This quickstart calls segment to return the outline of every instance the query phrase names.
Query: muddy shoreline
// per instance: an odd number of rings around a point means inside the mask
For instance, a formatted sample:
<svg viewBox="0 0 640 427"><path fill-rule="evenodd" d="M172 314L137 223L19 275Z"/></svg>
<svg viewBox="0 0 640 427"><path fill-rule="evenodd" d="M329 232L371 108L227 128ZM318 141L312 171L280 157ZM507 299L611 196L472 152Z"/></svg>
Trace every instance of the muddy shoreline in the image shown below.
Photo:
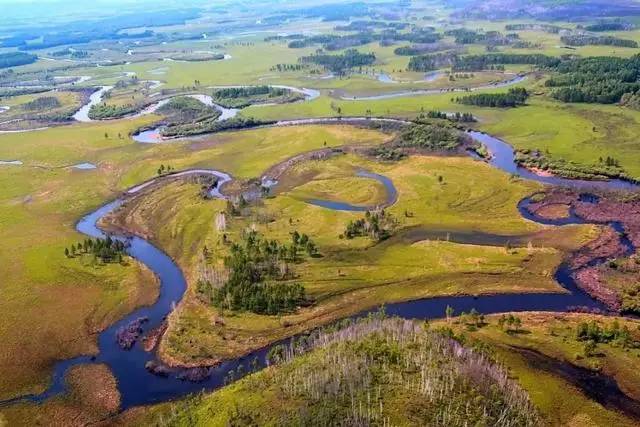
<svg viewBox="0 0 640 427"><path fill-rule="evenodd" d="M602 230L598 237L571 255L569 263L573 276L579 287L595 298L601 301L611 310L619 312L621 308L621 296L617 290L611 288L602 277L600 270L600 266L610 260L628 257L635 254L640 244L640 200L626 200L614 195L605 193L584 195L570 190L556 190L540 195L541 199L528 205L526 209L532 214L544 211L551 206L564 206L569 216L574 216L588 222L602 225Z"/></svg>

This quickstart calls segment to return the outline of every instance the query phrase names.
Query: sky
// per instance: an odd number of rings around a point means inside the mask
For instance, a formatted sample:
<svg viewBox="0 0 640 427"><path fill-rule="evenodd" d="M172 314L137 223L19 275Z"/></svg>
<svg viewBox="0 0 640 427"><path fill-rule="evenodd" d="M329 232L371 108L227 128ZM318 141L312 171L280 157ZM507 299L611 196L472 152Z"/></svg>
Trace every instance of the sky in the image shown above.
<svg viewBox="0 0 640 427"><path fill-rule="evenodd" d="M46 26L72 20L80 20L94 17L113 16L117 13L128 12L134 12L138 10L156 10L214 4L218 1L194 0L182 0L178 1L172 0L92 0L88 1L76 0L0 0L0 26L11 27L30 25L41 25Z"/></svg>

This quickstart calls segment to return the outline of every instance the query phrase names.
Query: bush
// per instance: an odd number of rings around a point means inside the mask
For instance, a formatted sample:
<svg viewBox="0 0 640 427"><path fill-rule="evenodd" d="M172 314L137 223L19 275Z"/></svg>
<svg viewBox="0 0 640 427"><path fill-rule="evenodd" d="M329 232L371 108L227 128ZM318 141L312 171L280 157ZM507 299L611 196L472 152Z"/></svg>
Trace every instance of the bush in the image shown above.
<svg viewBox="0 0 640 427"><path fill-rule="evenodd" d="M43 96L27 103L23 105L25 109L30 111L34 111L59 108L61 105L60 101L56 97L50 96Z"/></svg>
<svg viewBox="0 0 640 427"><path fill-rule="evenodd" d="M371 212L367 211L364 218L349 222L346 227L343 236L349 239L362 236L367 236L373 240L377 241L381 241L390 237L397 226L398 222L395 217L384 210Z"/></svg>
<svg viewBox="0 0 640 427"><path fill-rule="evenodd" d="M443 122L418 121L401 132L392 143L393 147L412 148L417 148L431 150L455 150L462 144L463 140L460 132L449 123Z"/></svg>
<svg viewBox="0 0 640 427"><path fill-rule="evenodd" d="M95 120L103 120L119 118L136 113L137 109L134 105L129 104L123 105L108 105L104 103L103 104L93 105L90 109L88 114L90 119Z"/></svg>

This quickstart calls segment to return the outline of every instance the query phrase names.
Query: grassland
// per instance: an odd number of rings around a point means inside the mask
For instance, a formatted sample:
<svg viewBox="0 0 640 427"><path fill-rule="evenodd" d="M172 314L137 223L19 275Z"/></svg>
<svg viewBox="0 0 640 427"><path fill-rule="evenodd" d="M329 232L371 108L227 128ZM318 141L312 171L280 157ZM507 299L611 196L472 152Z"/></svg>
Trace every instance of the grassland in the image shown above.
<svg viewBox="0 0 640 427"><path fill-rule="evenodd" d="M527 107L502 110L469 107L451 103L452 94L405 97L381 100L351 101L337 99L337 91L346 91L350 94L371 94L458 85L471 86L501 79L496 73L476 73L474 79L451 82L444 78L431 82L415 82L417 76L404 71L408 57L399 57L393 53L394 47L381 47L376 43L358 47L362 51L376 52L379 62L365 71L368 75L355 74L345 78L319 79L306 71L279 73L270 70L277 63L296 63L299 57L313 53L313 48L290 49L282 42L264 42L260 35L253 35L238 43L211 39L211 49L219 43L232 56L231 60L190 63L157 61L136 63L121 66L73 70L74 74L86 74L96 76L91 84L115 82L125 71L134 71L141 80L163 80L166 89L178 89L200 83L200 91L209 91L208 86L243 84L283 84L320 89L323 95L314 101L297 104L247 108L241 115L265 119L279 119L313 117L363 115L414 117L422 111L433 110L471 112L481 120L476 126L485 131L495 133L518 148L534 148L549 151L551 159L562 159L588 164L597 163L599 158L610 156L620 160L622 166L633 176L640 176L637 148L632 143L638 121L638 112L614 106L565 104L550 100L545 96L532 97ZM501 51L517 53L543 53L555 56L566 53L566 49L554 47L559 44L559 36L538 31L520 31L521 39L541 44L543 48L521 49L501 48ZM602 46L578 47L576 52L581 55L596 55L600 54L630 56L634 49L612 49ZM504 30L504 24L481 21L467 23L467 28L476 28ZM382 71L405 83L391 84L377 81L375 74ZM531 77L521 85L537 93L545 91L538 81ZM189 43L182 42L166 45L166 49L186 49ZM509 66L508 71L527 71L529 67ZM468 53L483 53L479 46L471 45ZM637 37L636 32L625 32L624 37ZM489 89L485 92L499 92L507 89Z"/></svg>
<svg viewBox="0 0 640 427"><path fill-rule="evenodd" d="M463 347L449 338L424 329L422 324L403 320L370 318L334 331L321 332L309 338L307 353L294 358L285 357L277 365L249 376L212 394L197 396L179 403L171 403L151 408L144 412L135 410L124 414L118 421L123 424L202 425L212 426L235 425L317 425L332 424L336 420L348 424L363 422L374 424L381 422L396 425L436 425L443 413L453 426L472 421L490 425L498 419L524 426L540 425L540 417L520 388L505 376L505 372L479 354ZM472 364L482 366L483 371L468 369ZM474 399L475 408L469 408L468 399ZM422 382L416 378L421 376L424 387L415 387Z"/></svg>
<svg viewBox="0 0 640 427"><path fill-rule="evenodd" d="M362 46L359 50L376 52L378 63L366 71L371 74L324 80L313 78L303 71L278 74L269 69L278 63L296 63L298 57L311 53L314 49L289 49L282 42L265 43L259 37L249 38L247 45L230 43L226 47L232 56L230 60L199 63L148 62L113 68L135 71L141 79L163 79L168 89L193 85L197 79L203 87L219 85L274 83L321 89L323 96L313 101L300 104L248 108L241 114L262 119L278 119L335 116L339 114L346 116L371 114L380 116L413 117L425 110L459 111L472 113L481 119L477 125L480 129L497 134L518 148L533 148L550 151L550 157L588 164L597 163L599 158L610 156L620 159L622 166L634 176L640 176L637 148L632 144L639 112L614 106L565 104L550 100L545 96L532 97L528 106L515 109L499 110L462 106L451 102L452 94L404 97L380 100L354 101L336 99L332 91L348 90L348 94L369 94L457 85L470 86L500 79L498 75L477 73L476 78L452 83L445 78L428 83L419 83L412 80L417 76L403 71L409 58L393 55L393 47L381 47L376 44ZM542 44L544 49L501 49L506 52L521 53L543 53L555 56L566 53L566 49L553 47L559 44L559 36L538 31L520 31L522 39ZM608 47L586 46L578 48L577 53L583 55L631 55L634 49L612 49ZM412 82L393 84L379 82L373 74L382 70L397 79ZM478 21L469 23L466 27L504 30L504 25ZM521 85L538 92L543 88L531 77ZM511 66L509 71L526 71L527 67ZM163 75L152 74L156 69L163 69ZM625 32L626 37L635 37L635 32ZM499 92L507 89L490 89L485 92ZM472 44L469 53L476 53Z"/></svg>
<svg viewBox="0 0 640 427"><path fill-rule="evenodd" d="M403 97L379 100L353 101L332 99L324 96L310 102L293 106L275 106L268 108L248 108L242 114L263 119L280 119L294 117L317 117L341 115L346 116L389 116L405 118L415 117L422 111L432 110L470 112L480 120L472 126L505 140L515 147L543 151L549 158L566 160L587 165L597 164L600 158L612 157L619 160L621 165L631 176L640 177L640 155L633 137L640 128L640 112L612 105L578 104L567 104L547 99L544 95L533 96L524 107L505 109L479 108L460 105L452 102L452 94L435 94L435 95ZM535 91L541 90L540 83L532 79L520 85ZM481 92L499 92L507 89L494 89Z"/></svg>
<svg viewBox="0 0 640 427"><path fill-rule="evenodd" d="M464 323L457 320L449 323L442 321L437 322L433 327L447 326L466 336L468 341L479 341L489 345L496 357L510 369L511 374L528 392L534 404L538 407L551 425L635 425L636 421L630 419L610 408L604 407L591 399L575 386L553 373L529 363L522 354L513 350L520 348L534 350L555 359L598 371L615 379L623 392L637 401L640 397L638 372L633 367L637 365L640 352L636 349L626 349L614 343L598 345L596 357L584 357L583 348L585 343L576 340L576 330L579 323L594 320L602 327L612 326L614 319L582 314L527 313L518 315L522 320L521 333L507 333L496 324L500 316L490 316L486 319L488 324L473 332L468 331ZM621 326L627 326L637 339L639 325L637 321L626 319L616 319Z"/></svg>
<svg viewBox="0 0 640 427"><path fill-rule="evenodd" d="M117 382L106 365L84 365L72 368L65 377L68 388L68 392L63 396L59 396L40 404L32 403L22 403L3 409L0 420L12 425L68 425L71 421L75 425L84 425L100 422L117 414L120 406L120 397L117 387Z"/></svg>
<svg viewBox="0 0 640 427"><path fill-rule="evenodd" d="M0 303L5 319L0 328L3 344L0 392L2 399L45 388L53 361L96 351L95 337L97 332L138 305L154 302L157 291L155 280L148 271L130 260L127 267L112 265L97 267L64 257L64 249L84 238L75 231L74 225L83 215L119 194L124 189L154 176L160 163L171 164L176 168L232 166L239 177L252 177L258 171L299 152L322 147L326 140L327 146L381 142L386 136L373 131L355 130L346 127L273 129L221 135L202 142L152 146L137 144L125 137L131 130L154 119L150 117L135 121L88 124L20 134L3 135L0 141L0 158L24 161L23 166L0 166L0 220L3 245L0 249L0 268L5 278L4 297ZM91 162L99 166L94 171L78 171L68 166L82 162ZM236 153L248 153L244 159L236 159Z"/></svg>
<svg viewBox="0 0 640 427"><path fill-rule="evenodd" d="M302 283L317 304L290 315L263 316L246 313L222 313L200 301L193 286L203 265L202 251L205 246L214 254L213 266L218 265L228 250L219 231L212 226L218 212L225 210L223 201L202 201L194 184L174 184L129 202L113 220L119 226L149 237L176 259L185 272L191 285L186 298L171 318L169 330L160 347L165 360L180 364L206 363L243 353L283 337L384 302L400 301L439 295L561 291L551 276L564 250L574 248L593 236L591 228L546 229L523 220L516 209L517 201L538 187L529 183L513 180L483 163L463 158L417 157L394 164L378 164L351 155L325 161L299 165L282 182L302 182L299 175L313 180L267 200L243 217L229 219L225 234L230 241L238 240L242 230L250 226L270 238L286 241L294 230L307 234L318 244L322 257L310 259L296 267L296 281ZM309 205L302 199L331 193L335 197L349 194L348 201L372 201L371 193L345 191L358 185L362 179L347 176L357 167L384 174L393 180L399 192L399 200L389 211L399 218L402 229L421 229L457 232L482 231L529 237L534 246L530 249L506 250L502 247L460 245L445 241L413 241L402 233L381 244L373 244L366 239L347 240L338 238L349 220L357 218L358 214L332 211ZM223 317L225 322L213 321Z"/></svg>
<svg viewBox="0 0 640 427"><path fill-rule="evenodd" d="M564 255L595 236L597 229L589 226L543 227L521 219L515 204L540 186L512 178L468 158L414 157L395 163L377 163L351 154L297 165L280 178L278 193L228 221L227 237L236 242L244 229L254 228L270 238L286 241L293 230L308 234L318 244L320 255L297 264L295 281L303 284L315 305L278 317L220 311L199 300L194 284L202 267L220 266L228 248L214 222L226 203L201 199L198 185L179 181L130 201L114 220L120 225L148 237L174 257L187 276L190 289L172 317L159 351L166 362L189 365L207 364L242 354L273 341L383 303L442 295L562 291L551 276ZM230 172L239 184L258 178L270 167L305 151L345 145L377 145L389 139L389 134L346 126L310 126L223 133L169 144L147 145L133 143L128 136L133 130L158 120L158 115L131 120L84 124L23 134L0 135L0 160L21 160L24 166L0 166L0 270L3 274L0 368L0 399L45 389L54 361L96 351L95 337L100 330L137 306L153 302L157 294L157 281L144 267L127 258L125 265L100 266L63 256L64 249L82 238L73 228L79 217L120 194L124 189L154 176L160 164L179 169L206 167ZM322 95L311 102L246 108L240 115L268 120L314 117L366 115L411 118L430 110L470 112L480 120L472 126L502 138L518 148L541 149L548 157L590 164L611 156L631 175L640 178L640 152L635 141L640 129L640 112L611 105L562 104L547 97L542 74L532 74L520 85L534 93L526 106L512 109L495 109L458 105L452 93L358 101L340 99L341 94L368 95L406 90L474 86L508 78L500 72L475 73L472 79L421 81L422 75L405 71L409 58L392 53L397 46L363 45L358 50L376 53L377 63L347 77L322 79L308 71L277 73L271 69L278 64L293 64L318 48L290 49L282 42L263 42L264 32L225 38L167 43L160 52L225 51L231 59L199 62L150 61L114 66L64 69L61 74L93 76L84 86L115 83L131 72L141 80L162 80L164 89L181 90L197 86L198 92L210 92L213 85L280 84L319 89ZM582 347L570 338L581 315L524 315L526 334L506 334L491 323L468 336L494 346L496 357L506 364L552 425L631 425L630 420L595 403L564 380L530 365L508 346L532 348L555 358L598 369L616 378L625 392L639 399L636 350L627 352L611 346L601 346L604 357L576 359ZM118 407L114 380L105 367L81 367L69 373L70 394L38 406L24 404L1 410L0 424L64 423L70 419L89 424L114 414ZM372 206L386 201L381 184L353 174L361 168L386 175L396 184L400 199L387 210L400 220L396 236L377 244L366 238L340 239L346 224L363 214L331 211L305 203L310 197ZM536 45L529 49L498 48L503 52L526 53L632 56L638 49L587 46L567 50L557 35L536 31L519 31L521 39ZM272 390L260 396L250 379L196 403L198 417L241 398L249 407L262 410L277 401ZM457 244L453 241L416 239L415 230L430 233L491 233L532 243L530 248ZM109 105L141 104L148 100L148 84L113 92ZM331 31L332 22L308 21L283 25L281 31ZM42 94L0 100L12 108L0 116L3 121L23 112L20 106ZM74 110L79 103L78 93L59 91L62 112ZM69 66L65 61L42 61L19 68L26 72ZM465 27L504 31L504 22L469 21ZM99 167L92 171L74 170L71 165L90 161ZM640 30L611 34L640 41ZM220 411L211 424L227 422L229 411ZM382 71L400 83L383 83L376 78ZM530 66L507 66L507 72L531 72ZM159 46L140 47L140 55L154 55ZM484 45L469 45L467 53L485 53ZM258 375L259 382L271 379L274 368ZM213 251L212 259L203 260L203 247ZM447 17L442 9L429 10L435 17ZM205 21L189 24L191 29L207 27ZM393 412L399 420L404 401ZM169 34L182 26L159 29ZM170 410L172 403L152 412ZM457 332L467 328L454 322ZM314 362L312 356L296 363Z"/></svg>
<svg viewBox="0 0 640 427"><path fill-rule="evenodd" d="M84 97L81 92L60 90L36 94L7 97L0 100L0 106L6 106L10 108L0 114L0 129L5 130L39 128L51 124L68 122L72 115L81 107ZM57 102L57 105L36 108L35 105L41 98L47 98L51 100L52 104Z"/></svg>
<svg viewBox="0 0 640 427"><path fill-rule="evenodd" d="M97 267L64 257L63 250L80 239L73 226L81 215L110 197L110 181L113 177L106 168L103 173L85 173L60 166L88 160L90 148L77 149L84 146L86 134L80 134L80 141L69 138L61 139L57 147L46 145L56 139L41 139L29 133L29 137L2 139L2 157L23 159L25 166L9 166L0 168L0 179L3 189L0 198L0 221L2 228L1 268L4 275L2 309L4 316L0 334L3 340L1 393L3 397L40 390L48 381L47 376L53 360L96 351L94 333L140 304L149 303L155 299L156 284L151 274L136 263L130 261L128 267L110 265ZM47 135L72 135L63 128L47 131ZM20 139L20 144L11 143L10 139ZM104 141L101 148L106 148L110 142Z"/></svg>

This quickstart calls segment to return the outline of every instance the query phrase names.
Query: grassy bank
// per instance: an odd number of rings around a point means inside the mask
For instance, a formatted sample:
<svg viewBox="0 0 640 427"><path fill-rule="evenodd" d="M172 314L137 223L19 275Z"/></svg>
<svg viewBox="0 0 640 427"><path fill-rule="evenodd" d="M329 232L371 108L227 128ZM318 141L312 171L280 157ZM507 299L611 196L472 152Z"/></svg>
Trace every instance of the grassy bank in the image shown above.
<svg viewBox="0 0 640 427"><path fill-rule="evenodd" d="M275 340L385 302L400 301L439 295L561 291L551 276L566 249L576 248L593 235L591 227L544 228L522 220L516 208L517 201L538 187L525 182L514 180L483 163L463 158L416 157L392 164L380 164L352 156L341 156L322 162L310 162L295 167L283 180L302 184L287 192L266 200L240 217L228 217L226 230L220 232L213 225L219 212L225 211L225 202L202 200L198 194L198 186L186 183L175 183L132 201L113 219L119 225L150 237L176 259L186 273L190 286L187 297L171 318L169 332L160 347L165 359L178 363L210 363L222 357L232 357ZM219 268L228 248L226 241L238 241L244 229L251 227L271 239L287 241L291 232L307 233L318 246L322 257L309 259L295 267L296 281L303 284L316 305L282 316L266 316L247 313L222 312L200 301L194 286L202 267ZM363 238L349 240L340 238L347 223L362 214L332 211L304 203L304 197L332 197L355 202L363 199L360 193L344 191L358 185L359 178L347 177L357 166L389 176L399 191L399 200L389 211L400 221L400 230L421 229L457 232L480 231L517 236L533 245L528 249L506 249L502 247L461 245L445 241L412 240L411 235L400 231L397 236L378 244ZM205 262L202 255L204 246L213 258ZM487 216L496 220L487 223Z"/></svg>
<svg viewBox="0 0 640 427"><path fill-rule="evenodd" d="M513 349L526 349L533 350L553 359L593 370L614 378L623 392L635 400L640 399L639 378L635 366L640 355L639 349L625 347L618 342L598 344L593 354L585 355L585 341L577 340L577 330L581 323L594 321L602 328L611 328L616 321L620 328L627 327L633 339L638 339L638 321L626 319L615 319L582 314L534 313L517 314L523 324L514 333L513 328L499 326L500 315L490 316L486 319L486 325L471 331L464 320L456 318L451 322L436 322L437 326L451 327L458 333L464 335L469 342L481 342L487 344L496 357L510 369L511 374L528 392L533 401L551 425L634 425L638 422L609 407L605 407L596 402L574 385L552 372L545 371L543 367L527 361L523 354Z"/></svg>

